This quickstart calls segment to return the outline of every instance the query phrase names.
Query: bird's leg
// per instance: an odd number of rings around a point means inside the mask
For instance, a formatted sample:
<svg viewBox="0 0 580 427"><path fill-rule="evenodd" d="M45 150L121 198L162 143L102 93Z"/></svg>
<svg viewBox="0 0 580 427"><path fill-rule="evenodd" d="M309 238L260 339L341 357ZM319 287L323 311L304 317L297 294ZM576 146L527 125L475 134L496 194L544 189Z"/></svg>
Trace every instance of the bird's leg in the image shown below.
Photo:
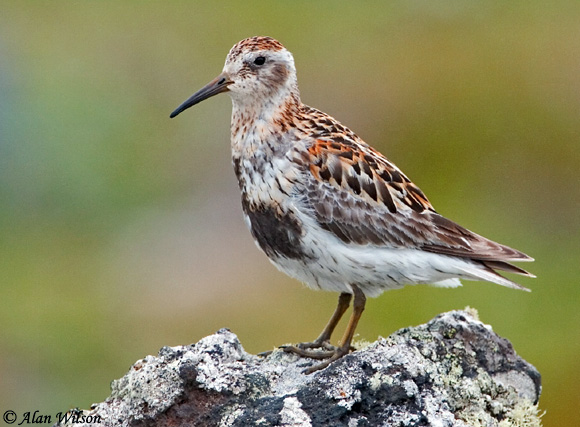
<svg viewBox="0 0 580 427"><path fill-rule="evenodd" d="M334 346L330 345L330 339L332 334L340 320L348 308L352 297L352 295L348 293L341 293L339 297L337 306L333 314L322 332L317 339L309 343L301 343L297 346L302 349L321 348L329 350L335 350Z"/></svg>
<svg viewBox="0 0 580 427"><path fill-rule="evenodd" d="M342 292L339 297L337 306L333 314L322 332L317 339L312 342L299 343L297 346L282 346L284 351L297 354L303 357L307 357L321 359L329 357L337 349L330 344L330 339L333 332L338 323L348 308L352 297L353 296L349 293ZM308 349L314 349L316 348L321 348L327 351L308 351Z"/></svg>
<svg viewBox="0 0 580 427"><path fill-rule="evenodd" d="M365 307L366 298L364 294L356 285L352 285L354 296L353 311L344 334L340 342L340 346L327 351L318 352L308 351L292 346L284 348L284 351L295 353L302 356L317 359L328 359L321 363L308 368L304 373L311 373L323 369L336 360L347 354L351 351L351 346L353 337L360 318ZM331 332L338 321L335 322L333 328L327 327L332 326L332 322L335 318L334 314L331 320L319 338L325 338L328 328ZM341 306L339 297L339 305L335 313L339 312ZM340 315L344 314L343 310Z"/></svg>
<svg viewBox="0 0 580 427"><path fill-rule="evenodd" d="M331 356L336 349L336 347L330 344L330 339L333 332L342 317L348 308L352 297L352 294L344 292L339 295L338 304L333 314L322 332L317 339L312 342L308 342L300 343L295 346L290 345L284 346L280 346L284 351L294 353L304 357L318 358L321 359ZM314 349L316 348L321 348L327 351L323 352L319 352L305 351L308 349ZM258 356L266 357L272 353L272 351L266 351L258 354Z"/></svg>
<svg viewBox="0 0 580 427"><path fill-rule="evenodd" d="M347 354L351 351L351 345L354 334L360 318L365 307L366 299L364 294L356 285L352 285L354 294L353 311L343 337L340 342L340 346L336 349L329 359L317 365L315 365L305 370L305 373L309 374L322 369L326 368L329 364Z"/></svg>

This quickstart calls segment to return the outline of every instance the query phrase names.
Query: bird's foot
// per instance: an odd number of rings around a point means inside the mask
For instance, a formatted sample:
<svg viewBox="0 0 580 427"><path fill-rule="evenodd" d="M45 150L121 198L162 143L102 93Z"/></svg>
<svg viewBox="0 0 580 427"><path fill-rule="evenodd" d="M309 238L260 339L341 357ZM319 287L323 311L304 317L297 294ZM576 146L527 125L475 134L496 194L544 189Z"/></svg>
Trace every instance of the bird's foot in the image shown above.
<svg viewBox="0 0 580 427"><path fill-rule="evenodd" d="M302 357L305 357L320 360L325 359L331 357L335 353L336 349L320 350L318 351L301 348L298 346L294 346L290 345L288 346L284 346L280 347L284 352L288 353L292 353Z"/></svg>
<svg viewBox="0 0 580 427"><path fill-rule="evenodd" d="M324 341L317 341L311 342L298 343L296 346L290 345L283 345L278 347L286 352L296 354L302 357L306 357L318 359L323 359L331 356L337 348L330 344L328 340ZM266 357L273 353L273 349L256 354L260 357ZM312 349L320 349L324 351L308 351Z"/></svg>
<svg viewBox="0 0 580 427"><path fill-rule="evenodd" d="M327 367L334 361L342 357L347 354L352 350L354 350L351 346L341 347L336 347L330 344L328 341L320 342L315 341L311 343L301 343L296 346L289 345L280 347L286 352L296 354L300 356L318 360L328 359L321 363L313 366L304 370L304 373L309 374ZM323 349L316 351L311 349Z"/></svg>
<svg viewBox="0 0 580 427"><path fill-rule="evenodd" d="M317 359L324 359L332 356L337 349L338 348L330 344L328 340L324 341L319 341L317 340L313 342L309 342L299 343L295 345L283 345L278 347L286 352L296 354L302 357L307 357ZM256 354L260 357L266 357L273 353L273 349ZM323 351L310 351L313 349L320 349Z"/></svg>
<svg viewBox="0 0 580 427"><path fill-rule="evenodd" d="M320 363L308 368L303 371L305 374L309 374L325 368L331 364L331 363L347 354L351 351L351 347L336 347L328 345L334 349L331 350L315 351L304 349L294 346L286 346L282 347L285 352L297 354L302 357L306 357L318 360L327 359Z"/></svg>
<svg viewBox="0 0 580 427"><path fill-rule="evenodd" d="M312 342L306 342L300 343L295 346L291 345L286 345L279 347L288 353L293 353L298 355L302 357L306 357L316 359L324 359L332 356L338 347L332 346L328 340L316 340ZM320 351L311 351L314 349L320 349Z"/></svg>
<svg viewBox="0 0 580 427"><path fill-rule="evenodd" d="M329 340L316 340L312 342L306 342L297 344L296 347L301 350L320 349L328 351L334 351L338 348L337 347L330 344ZM288 347L292 347L294 346L290 346Z"/></svg>

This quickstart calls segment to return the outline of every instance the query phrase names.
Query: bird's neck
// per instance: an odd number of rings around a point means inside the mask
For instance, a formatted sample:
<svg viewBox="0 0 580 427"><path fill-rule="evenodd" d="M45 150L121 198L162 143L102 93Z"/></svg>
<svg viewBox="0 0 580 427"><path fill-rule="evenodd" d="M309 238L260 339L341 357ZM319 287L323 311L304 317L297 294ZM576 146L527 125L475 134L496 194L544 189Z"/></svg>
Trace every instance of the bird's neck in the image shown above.
<svg viewBox="0 0 580 427"><path fill-rule="evenodd" d="M294 119L301 106L300 98L297 91L288 92L285 96L266 99L255 98L251 100L241 101L233 98L233 104L231 126L232 155L241 157L251 156L260 151L271 151L276 148L274 146L289 129L292 125Z"/></svg>
<svg viewBox="0 0 580 427"><path fill-rule="evenodd" d="M279 159L283 159L294 143L294 139L290 133L295 131L294 119L301 106L299 96L289 96L279 105L269 105L257 103L250 105L240 105L234 101L233 106L231 128L231 141L232 157L234 168L242 194L254 191L257 195L262 193L261 185L266 185L264 178L274 176L270 173L273 164Z"/></svg>

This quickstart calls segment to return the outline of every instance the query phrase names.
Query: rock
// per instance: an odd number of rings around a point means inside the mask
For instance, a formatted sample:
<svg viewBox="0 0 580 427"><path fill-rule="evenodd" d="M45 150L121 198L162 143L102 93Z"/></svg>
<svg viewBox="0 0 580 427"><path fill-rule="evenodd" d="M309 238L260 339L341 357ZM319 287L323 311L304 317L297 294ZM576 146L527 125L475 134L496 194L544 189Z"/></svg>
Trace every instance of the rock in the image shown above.
<svg viewBox="0 0 580 427"><path fill-rule="evenodd" d="M401 330L344 357L323 370L307 376L301 371L317 362L278 350L263 358L246 353L236 335L224 328L192 345L162 348L157 357L149 356L135 363L123 378L113 381L111 397L87 410L68 411L69 418L56 425L92 426L387 426L541 426L537 405L541 390L540 375L536 369L516 354L510 342L494 333L491 327L480 322L474 309L442 313L426 324Z"/></svg>

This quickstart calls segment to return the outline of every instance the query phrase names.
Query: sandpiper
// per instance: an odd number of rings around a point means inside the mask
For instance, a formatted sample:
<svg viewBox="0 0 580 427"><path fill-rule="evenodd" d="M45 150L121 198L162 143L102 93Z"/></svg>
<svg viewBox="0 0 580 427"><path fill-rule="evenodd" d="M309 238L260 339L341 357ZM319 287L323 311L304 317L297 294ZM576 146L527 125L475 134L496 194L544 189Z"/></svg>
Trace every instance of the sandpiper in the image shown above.
<svg viewBox="0 0 580 427"><path fill-rule="evenodd" d="M231 141L233 165L239 184L245 220L257 245L277 268L313 288L339 292L338 306L320 336L313 342L284 347L285 351L325 361L306 370L312 372L324 368L350 351L354 332L365 306L366 297L376 297L384 291L410 284L430 284L442 287L461 286L459 279L486 281L521 290L527 289L499 274L497 270L535 277L510 262L534 260L522 252L484 238L438 214L422 191L392 162L331 116L301 103L293 56L281 43L271 37L252 37L238 42L228 53L222 73L179 106L169 117L174 117L186 109L214 95L226 92L232 98ZM330 338L338 322L350 305L353 298L353 311L342 339L337 347L330 345Z"/></svg>

